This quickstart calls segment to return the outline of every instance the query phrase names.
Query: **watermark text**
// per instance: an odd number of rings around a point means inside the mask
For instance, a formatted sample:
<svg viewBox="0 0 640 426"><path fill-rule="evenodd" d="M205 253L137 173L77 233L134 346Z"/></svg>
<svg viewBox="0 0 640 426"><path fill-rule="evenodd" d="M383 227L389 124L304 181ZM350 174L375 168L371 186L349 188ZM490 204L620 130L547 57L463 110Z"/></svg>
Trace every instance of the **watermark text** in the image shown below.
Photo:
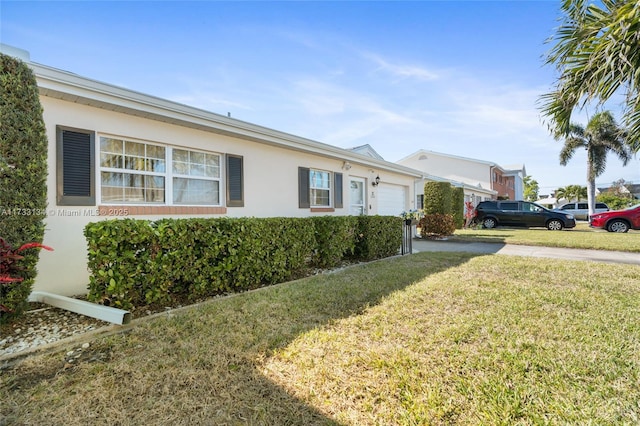
<svg viewBox="0 0 640 426"><path fill-rule="evenodd" d="M78 209L56 208L38 209L24 208L4 208L0 207L0 216L36 216L59 217L88 217L111 216L129 216L129 209L125 208L107 208L103 207L99 208L88 208Z"/></svg>

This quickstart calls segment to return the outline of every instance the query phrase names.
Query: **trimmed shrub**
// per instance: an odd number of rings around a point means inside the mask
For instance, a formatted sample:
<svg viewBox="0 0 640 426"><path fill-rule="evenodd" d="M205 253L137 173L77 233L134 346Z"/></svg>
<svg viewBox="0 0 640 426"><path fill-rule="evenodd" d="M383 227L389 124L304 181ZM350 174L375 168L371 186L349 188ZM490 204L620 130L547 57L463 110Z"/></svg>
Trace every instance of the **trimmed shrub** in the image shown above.
<svg viewBox="0 0 640 426"><path fill-rule="evenodd" d="M310 218L314 225L315 232L316 246L313 259L314 266L325 268L337 266L347 256L353 255L356 242L355 238L357 229L358 221L356 216L324 216Z"/></svg>
<svg viewBox="0 0 640 426"><path fill-rule="evenodd" d="M260 219L238 218L217 218L213 219L165 219L154 222L133 219L111 220L88 224L84 229L89 246L89 268L91 272L88 300L128 309L136 305L167 302L177 295L184 295L193 298L256 288L262 285L281 282L301 274L307 267L315 243L313 223L301 218L272 218Z"/></svg>
<svg viewBox="0 0 640 426"><path fill-rule="evenodd" d="M127 309L132 307L131 301L141 302L145 300L149 289L160 285L151 278L154 272L152 259L157 255L158 247L155 237L155 232L150 221L131 219L113 219L90 224L85 227L84 234L88 242L88 267L92 274L90 278L88 300L115 307Z"/></svg>
<svg viewBox="0 0 640 426"><path fill-rule="evenodd" d="M423 208L425 215L434 214L452 214L452 187L450 183L446 182L426 182L424 186L424 208Z"/></svg>
<svg viewBox="0 0 640 426"><path fill-rule="evenodd" d="M453 235L456 228L455 222L452 215L448 214L435 214L426 215L420 220L421 236L424 238L441 237Z"/></svg>
<svg viewBox="0 0 640 426"><path fill-rule="evenodd" d="M465 222L464 211L465 213L464 196L464 188L460 187L452 187L452 200L451 213L453 217L456 229L463 229Z"/></svg>
<svg viewBox="0 0 640 426"><path fill-rule="evenodd" d="M399 217L389 216L357 216L358 224L354 254L355 258L361 260L370 260L393 256L398 254L402 244L402 233L403 219Z"/></svg>
<svg viewBox="0 0 640 426"><path fill-rule="evenodd" d="M88 242L89 268L91 272L88 300L127 309L142 305L170 301L178 296L194 298L247 290L296 278L305 274L310 266L320 264L333 265L350 255L355 259L369 260L397 254L401 244L402 220L398 217L357 217L295 218L220 218L198 219L165 219L154 222L131 219L108 220L87 224L84 232ZM335 229L335 242L330 236Z"/></svg>
<svg viewBox="0 0 640 426"><path fill-rule="evenodd" d="M42 243L44 234L44 219L46 214L47 140L36 80L31 70L21 61L0 53L0 236L11 246L18 247L26 243ZM0 303L12 312L0 314L0 322L5 322L21 315L24 310L35 279L39 250L28 250L21 261L21 270L17 272L21 281L6 285L0 286Z"/></svg>

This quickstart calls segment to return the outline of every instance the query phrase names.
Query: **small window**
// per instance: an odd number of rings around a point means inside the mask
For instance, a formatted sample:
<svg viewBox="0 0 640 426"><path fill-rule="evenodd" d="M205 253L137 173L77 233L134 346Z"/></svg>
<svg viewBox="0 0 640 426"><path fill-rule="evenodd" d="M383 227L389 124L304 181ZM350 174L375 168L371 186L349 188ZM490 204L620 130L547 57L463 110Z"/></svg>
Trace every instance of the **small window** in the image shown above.
<svg viewBox="0 0 640 426"><path fill-rule="evenodd" d="M588 204L586 203L578 203L578 209L586 209L584 210L588 209Z"/></svg>
<svg viewBox="0 0 640 426"><path fill-rule="evenodd" d="M299 202L299 208L327 208L331 207L338 208L343 208L343 177L342 173L334 173L320 170L298 167L298 174Z"/></svg>
<svg viewBox="0 0 640 426"><path fill-rule="evenodd" d="M329 172L311 169L310 172L310 199L311 207L331 207L331 175Z"/></svg>
<svg viewBox="0 0 640 426"><path fill-rule="evenodd" d="M561 210L571 210L569 209L573 210L575 205L572 203L564 205L561 208Z"/></svg>

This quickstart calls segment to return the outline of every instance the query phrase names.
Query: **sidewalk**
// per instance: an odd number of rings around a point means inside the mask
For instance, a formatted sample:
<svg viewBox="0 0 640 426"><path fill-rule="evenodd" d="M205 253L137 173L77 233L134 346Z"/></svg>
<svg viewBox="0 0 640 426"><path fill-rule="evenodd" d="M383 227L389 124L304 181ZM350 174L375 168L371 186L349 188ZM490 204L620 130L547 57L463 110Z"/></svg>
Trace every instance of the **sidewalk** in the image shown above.
<svg viewBox="0 0 640 426"><path fill-rule="evenodd" d="M448 251L469 252L483 254L498 254L537 257L610 263L631 264L640 265L640 253L636 253L616 251L577 249L519 245L496 243L464 242L460 241L432 240L413 239L413 253L432 251Z"/></svg>

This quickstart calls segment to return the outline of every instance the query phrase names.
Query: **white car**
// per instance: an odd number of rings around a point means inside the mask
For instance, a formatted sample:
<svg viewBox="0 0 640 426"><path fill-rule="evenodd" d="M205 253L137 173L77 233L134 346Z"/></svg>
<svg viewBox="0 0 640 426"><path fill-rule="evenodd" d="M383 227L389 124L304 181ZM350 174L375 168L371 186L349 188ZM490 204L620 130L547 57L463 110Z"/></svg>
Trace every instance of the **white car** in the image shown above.
<svg viewBox="0 0 640 426"><path fill-rule="evenodd" d="M587 202L573 202L565 204L559 208L553 210L556 211L573 214L576 220L588 220L588 214L589 214ZM599 203L599 202L595 204L595 213L600 213L605 212L610 210L608 206L604 203Z"/></svg>

